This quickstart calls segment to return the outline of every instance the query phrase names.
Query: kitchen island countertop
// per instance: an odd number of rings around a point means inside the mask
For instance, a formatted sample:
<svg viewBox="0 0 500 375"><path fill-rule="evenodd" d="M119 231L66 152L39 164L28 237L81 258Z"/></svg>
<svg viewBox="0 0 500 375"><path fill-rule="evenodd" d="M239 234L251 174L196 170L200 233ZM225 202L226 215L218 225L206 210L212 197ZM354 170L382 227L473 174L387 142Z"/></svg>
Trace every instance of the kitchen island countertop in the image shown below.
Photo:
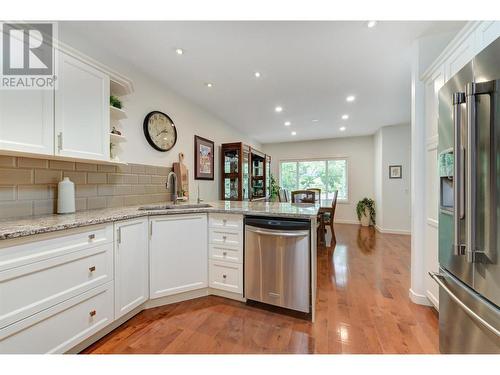
<svg viewBox="0 0 500 375"><path fill-rule="evenodd" d="M295 218L300 219L310 219L317 216L319 205L311 204L298 204L270 202L226 201L216 201L207 203L212 207L200 207L185 209L139 210L140 207L153 207L161 205L161 203L137 206L130 206L82 211L71 214L34 216L0 220L0 240L10 239L32 235L105 223L148 216L196 213L223 213Z"/></svg>

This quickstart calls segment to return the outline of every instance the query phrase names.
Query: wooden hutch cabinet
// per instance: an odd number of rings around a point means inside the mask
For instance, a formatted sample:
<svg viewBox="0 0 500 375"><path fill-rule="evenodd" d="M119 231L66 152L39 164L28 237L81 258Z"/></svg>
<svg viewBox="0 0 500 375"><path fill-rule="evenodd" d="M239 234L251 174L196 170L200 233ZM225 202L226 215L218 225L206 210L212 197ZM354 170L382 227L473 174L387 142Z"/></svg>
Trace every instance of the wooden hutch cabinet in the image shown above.
<svg viewBox="0 0 500 375"><path fill-rule="evenodd" d="M238 201L247 200L264 200L269 197L270 189L270 169L271 157L241 142L221 144L221 199Z"/></svg>

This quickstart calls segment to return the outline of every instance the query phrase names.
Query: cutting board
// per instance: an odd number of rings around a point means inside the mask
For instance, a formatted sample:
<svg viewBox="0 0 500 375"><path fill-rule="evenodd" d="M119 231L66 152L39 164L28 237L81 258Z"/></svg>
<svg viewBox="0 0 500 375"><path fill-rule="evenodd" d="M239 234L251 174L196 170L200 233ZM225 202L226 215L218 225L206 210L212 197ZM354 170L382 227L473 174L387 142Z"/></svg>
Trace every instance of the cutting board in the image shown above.
<svg viewBox="0 0 500 375"><path fill-rule="evenodd" d="M189 199L189 181L188 170L186 166L183 162L184 158L184 154L179 152L179 162L173 162L173 170L177 177L177 181L178 197L187 200Z"/></svg>

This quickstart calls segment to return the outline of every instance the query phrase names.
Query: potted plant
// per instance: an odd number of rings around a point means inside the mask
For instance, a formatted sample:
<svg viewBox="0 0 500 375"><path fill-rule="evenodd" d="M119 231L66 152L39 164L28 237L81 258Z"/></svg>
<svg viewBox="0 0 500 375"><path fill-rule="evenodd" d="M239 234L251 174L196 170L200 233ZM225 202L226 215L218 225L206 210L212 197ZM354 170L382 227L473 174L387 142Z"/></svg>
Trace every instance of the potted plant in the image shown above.
<svg viewBox="0 0 500 375"><path fill-rule="evenodd" d="M270 174L270 185L269 200L272 202L276 201L278 199L279 191L280 188L276 179L273 174Z"/></svg>
<svg viewBox="0 0 500 375"><path fill-rule="evenodd" d="M356 208L357 216L360 221L362 226L368 226L372 223L374 226L376 222L375 219L376 214L375 211L375 204L374 199L365 198L358 202Z"/></svg>

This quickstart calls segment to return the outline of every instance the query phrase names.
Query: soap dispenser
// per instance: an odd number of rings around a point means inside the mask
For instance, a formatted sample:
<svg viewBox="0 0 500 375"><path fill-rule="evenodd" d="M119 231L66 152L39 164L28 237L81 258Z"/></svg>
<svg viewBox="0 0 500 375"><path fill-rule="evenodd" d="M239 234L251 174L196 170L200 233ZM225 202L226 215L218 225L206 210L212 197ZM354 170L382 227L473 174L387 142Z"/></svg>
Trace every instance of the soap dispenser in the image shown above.
<svg viewBox="0 0 500 375"><path fill-rule="evenodd" d="M58 191L57 210L57 214L75 213L75 188L74 184L68 177L64 177L64 179L58 183Z"/></svg>

